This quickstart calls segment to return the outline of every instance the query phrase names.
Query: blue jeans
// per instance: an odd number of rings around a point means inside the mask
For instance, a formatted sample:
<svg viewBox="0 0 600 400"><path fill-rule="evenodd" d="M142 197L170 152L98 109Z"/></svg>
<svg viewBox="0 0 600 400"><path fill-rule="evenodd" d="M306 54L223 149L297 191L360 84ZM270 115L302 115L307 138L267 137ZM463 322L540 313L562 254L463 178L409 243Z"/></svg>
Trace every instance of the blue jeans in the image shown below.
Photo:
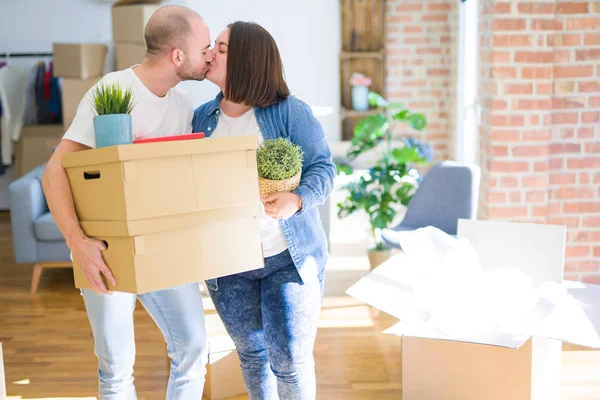
<svg viewBox="0 0 600 400"><path fill-rule="evenodd" d="M134 321L133 314L137 297L157 324L165 338L171 363L171 369L167 391L167 400L198 400L202 395L208 358L202 297L197 283L139 295L114 291L113 296L96 294L93 290L81 289L95 341L95 352L99 361L99 400L132 400L137 398L133 381L133 369L135 361Z"/></svg>
<svg viewBox="0 0 600 400"><path fill-rule="evenodd" d="M290 254L287 250L282 253L265 259L265 268L225 277L218 279L218 286L208 284L209 291L218 312L229 334L236 345L246 386L251 400L307 400L316 398L316 382L313 353L313 349L323 293L324 270L312 278L302 280L291 258Z"/></svg>

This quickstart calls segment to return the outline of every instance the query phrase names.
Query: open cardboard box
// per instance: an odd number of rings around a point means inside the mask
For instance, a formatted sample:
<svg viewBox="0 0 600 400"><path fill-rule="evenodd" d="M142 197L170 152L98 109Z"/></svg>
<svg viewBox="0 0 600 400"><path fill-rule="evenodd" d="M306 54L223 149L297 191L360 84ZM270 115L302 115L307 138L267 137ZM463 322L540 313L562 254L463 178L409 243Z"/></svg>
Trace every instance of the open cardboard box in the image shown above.
<svg viewBox="0 0 600 400"><path fill-rule="evenodd" d="M459 220L458 237L467 239L475 248L484 272L495 272L509 264L529 277L536 290L551 282L562 285L567 294L559 300L541 297L527 315L527 326L530 330L517 335L495 334L454 336L431 326L430 320L417 309L418 301L414 273L427 260L403 254L393 257L351 287L346 293L402 320L385 332L402 337L402 382L403 400L558 400L560 396L560 380L562 341L593 348L600 348L600 286L562 281L563 274L566 228L561 226L493 221ZM506 293L507 305L512 300L511 293Z"/></svg>

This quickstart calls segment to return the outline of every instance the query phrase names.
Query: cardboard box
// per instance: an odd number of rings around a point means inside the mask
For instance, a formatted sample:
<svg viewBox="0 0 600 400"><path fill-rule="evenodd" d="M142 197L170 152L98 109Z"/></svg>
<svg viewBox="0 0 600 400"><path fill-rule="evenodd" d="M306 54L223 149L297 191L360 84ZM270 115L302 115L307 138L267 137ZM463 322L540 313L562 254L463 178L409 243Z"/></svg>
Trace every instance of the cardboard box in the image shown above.
<svg viewBox="0 0 600 400"><path fill-rule="evenodd" d="M22 127L20 138L16 145L15 154L15 160L14 177L15 179L21 176L40 165L44 164L49 160L52 151L52 147L59 144L65 132L63 125L51 124L46 125L27 125Z"/></svg>
<svg viewBox="0 0 600 400"><path fill-rule="evenodd" d="M209 358L207 368L206 380L203 393L203 399L210 400L219 400L246 393L246 390L241 370L239 358L233 342L228 336L220 336L218 337L209 337Z"/></svg>
<svg viewBox="0 0 600 400"><path fill-rule="evenodd" d="M64 155L61 163L67 172L75 203L76 211L80 221L116 221L135 220L206 211L257 203L260 199L256 159L257 135L240 137L205 139L115 146L78 152Z"/></svg>
<svg viewBox="0 0 600 400"><path fill-rule="evenodd" d="M251 202L243 206L219 208L196 213L134 221L107 221L81 222L82 228L86 235L105 242L108 249L102 252L104 261L111 270L117 281L117 288L107 285L112 290L140 294L256 269L264 268L260 231L260 202ZM73 268L76 288L91 288L80 268ZM76 267L78 260L73 260Z"/></svg>
<svg viewBox="0 0 600 400"><path fill-rule="evenodd" d="M65 77L83 79L102 77L104 73L105 61L107 50L107 46L103 44L91 43L54 43L53 50L53 74L57 77Z"/></svg>
<svg viewBox="0 0 600 400"><path fill-rule="evenodd" d="M6 400L7 396L6 391L5 374L4 369L3 355L2 342L0 342L0 400Z"/></svg>
<svg viewBox="0 0 600 400"><path fill-rule="evenodd" d="M117 5L112 8L112 21L113 41L119 43L124 42L145 44L144 31L147 23L153 13L161 7L160 5L148 4L142 5Z"/></svg>
<svg viewBox="0 0 600 400"><path fill-rule="evenodd" d="M423 297L423 279L416 279L420 268L427 268L430 257L417 257L401 254L387 261L348 290L349 294L400 319L399 323L385 332L402 337L402 383L404 400L558 400L560 395L561 341L600 349L600 286L562 282L564 260L566 228L561 226L490 221L459 220L458 237L465 239L474 246L485 273L497 274L508 271L502 267L509 265L526 274L536 289L543 293L530 308L527 304L512 304L514 293L508 290L503 297L508 309L521 306L528 311L520 334L506 334L506 331L485 335L451 335L432 324L433 312L425 312L416 305L431 302L431 298ZM479 301L486 303L486 292L482 291L469 303L464 303L465 309L474 308L471 303ZM438 286L460 298L463 292L448 282L448 287ZM468 282L473 276L465 273L461 278ZM458 316L463 309L453 308L452 312ZM463 326L456 326L458 332L465 330ZM559 287L559 291L541 291ZM466 260L454 259L457 265ZM490 311L491 318L498 315ZM454 299L445 296L452 304Z"/></svg>
<svg viewBox="0 0 600 400"><path fill-rule="evenodd" d="M69 128L76 114L79 105L84 96L95 83L97 78L83 80L70 78L62 78L62 102L63 124L65 132Z"/></svg>
<svg viewBox="0 0 600 400"><path fill-rule="evenodd" d="M145 58L147 49L145 44L129 43L116 43L116 54L117 70L123 70L131 67L137 64L141 64Z"/></svg>

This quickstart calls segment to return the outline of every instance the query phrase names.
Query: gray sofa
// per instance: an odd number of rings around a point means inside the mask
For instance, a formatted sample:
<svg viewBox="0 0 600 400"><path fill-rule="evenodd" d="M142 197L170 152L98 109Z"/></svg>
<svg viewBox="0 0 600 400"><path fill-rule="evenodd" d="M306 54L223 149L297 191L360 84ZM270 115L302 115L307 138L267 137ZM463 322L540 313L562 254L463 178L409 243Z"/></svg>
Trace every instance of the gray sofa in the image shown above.
<svg viewBox="0 0 600 400"><path fill-rule="evenodd" d="M41 185L41 179L46 165L42 165L29 172L13 182L9 186L11 206L10 211L15 263L34 264L31 292L36 294L43 268L71 267L69 250L61 233L57 227L49 211Z"/></svg>

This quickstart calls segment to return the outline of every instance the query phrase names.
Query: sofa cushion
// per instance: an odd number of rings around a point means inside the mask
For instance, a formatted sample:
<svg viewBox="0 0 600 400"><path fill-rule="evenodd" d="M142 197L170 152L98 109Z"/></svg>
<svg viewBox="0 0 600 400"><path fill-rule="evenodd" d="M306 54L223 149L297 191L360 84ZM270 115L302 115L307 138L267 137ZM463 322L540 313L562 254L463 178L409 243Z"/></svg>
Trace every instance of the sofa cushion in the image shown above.
<svg viewBox="0 0 600 400"><path fill-rule="evenodd" d="M34 221L34 234L37 239L41 241L65 241L61 233L56 225L52 216L50 212L46 212Z"/></svg>

